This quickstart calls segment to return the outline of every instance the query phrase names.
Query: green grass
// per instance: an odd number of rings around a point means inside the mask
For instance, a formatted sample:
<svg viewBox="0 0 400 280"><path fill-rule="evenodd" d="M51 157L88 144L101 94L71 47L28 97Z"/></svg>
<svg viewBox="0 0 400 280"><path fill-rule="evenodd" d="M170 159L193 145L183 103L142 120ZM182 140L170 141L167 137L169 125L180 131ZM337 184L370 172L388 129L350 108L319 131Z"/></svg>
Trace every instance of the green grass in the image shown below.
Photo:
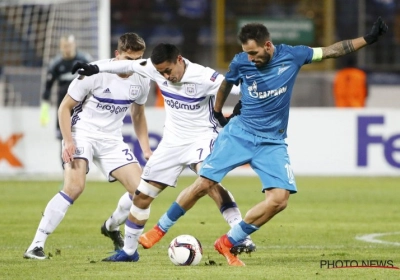
<svg viewBox="0 0 400 280"><path fill-rule="evenodd" d="M162 241L150 250L140 249L140 261L136 263L104 263L99 260L109 255L113 247L111 241L100 234L100 226L113 211L120 196L124 191L119 183L89 182L83 194L73 205L58 228L47 240L45 252L54 255L49 261L25 260L21 256L32 240L44 209L50 198L59 190L60 182L38 181L0 181L1 204L0 209L1 224L0 229L0 279L213 279L400 279L400 270L371 268L333 269L320 268L320 260L379 260L392 260L395 266L400 266L400 246L365 242L354 239L359 235L374 233L400 232L400 179L395 177L364 178L344 177L297 177L299 193L290 197L288 208L251 236L259 249L250 256L240 256L247 266L242 268L228 267L224 258L213 250L213 241L229 229L210 197L205 197L174 226ZM180 234L192 234L202 242L204 253L201 264L193 267L176 267L168 260L167 247L172 238ZM234 195L243 215L256 203L264 199L258 178L248 177L227 177L223 183ZM145 230L154 225L158 219L175 199L181 189L193 181L192 177L180 178L178 189L167 189L153 202L151 216ZM384 236L381 240L400 243L400 234ZM217 265L207 265L209 260L215 261Z"/></svg>

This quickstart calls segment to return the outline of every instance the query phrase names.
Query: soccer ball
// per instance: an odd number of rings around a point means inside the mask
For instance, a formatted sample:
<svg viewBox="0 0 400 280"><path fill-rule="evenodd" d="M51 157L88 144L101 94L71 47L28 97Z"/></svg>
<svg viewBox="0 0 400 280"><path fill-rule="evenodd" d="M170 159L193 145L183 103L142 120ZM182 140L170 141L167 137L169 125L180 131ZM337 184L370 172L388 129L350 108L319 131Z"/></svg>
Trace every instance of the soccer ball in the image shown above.
<svg viewBox="0 0 400 280"><path fill-rule="evenodd" d="M194 237L190 235L181 235L174 238L171 242L168 249L168 255L170 259L174 264L178 266L182 266L197 265L201 261L203 252L201 244L199 240Z"/></svg>

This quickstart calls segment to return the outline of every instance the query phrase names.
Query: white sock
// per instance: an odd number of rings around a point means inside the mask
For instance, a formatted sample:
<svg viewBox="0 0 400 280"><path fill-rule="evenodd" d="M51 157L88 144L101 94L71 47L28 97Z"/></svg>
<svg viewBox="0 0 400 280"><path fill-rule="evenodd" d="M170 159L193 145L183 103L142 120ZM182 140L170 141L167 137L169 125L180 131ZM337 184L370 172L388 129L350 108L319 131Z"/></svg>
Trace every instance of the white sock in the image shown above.
<svg viewBox="0 0 400 280"><path fill-rule="evenodd" d="M127 192L123 195L122 195L119 201L116 209L113 213L107 220L105 224L106 225L106 229L110 231L114 231L119 230L119 226L125 222L128 217L130 208L132 204L132 199L129 193Z"/></svg>
<svg viewBox="0 0 400 280"><path fill-rule="evenodd" d="M125 232L124 245L123 249L128 255L132 255L134 254L138 247L138 240L141 234L142 234L144 230L144 226L139 226L139 229L136 224L134 224L128 220L126 224L125 225Z"/></svg>
<svg viewBox="0 0 400 280"><path fill-rule="evenodd" d="M36 247L40 247L44 248L45 243L47 238L56 228L60 223L64 217L69 207L74 201L63 192L59 192L49 201L46 207L40 222L33 241L27 251L34 249Z"/></svg>
<svg viewBox="0 0 400 280"><path fill-rule="evenodd" d="M240 211L238 207L233 207L226 209L222 214L224 218L231 228L235 225L242 221L242 216ZM231 192L228 190L224 188L228 193L233 203L234 202L236 204L235 200Z"/></svg>
<svg viewBox="0 0 400 280"><path fill-rule="evenodd" d="M224 218L230 226L231 228L235 225L242 221L242 217L239 208L235 207L233 207L225 210L222 214Z"/></svg>

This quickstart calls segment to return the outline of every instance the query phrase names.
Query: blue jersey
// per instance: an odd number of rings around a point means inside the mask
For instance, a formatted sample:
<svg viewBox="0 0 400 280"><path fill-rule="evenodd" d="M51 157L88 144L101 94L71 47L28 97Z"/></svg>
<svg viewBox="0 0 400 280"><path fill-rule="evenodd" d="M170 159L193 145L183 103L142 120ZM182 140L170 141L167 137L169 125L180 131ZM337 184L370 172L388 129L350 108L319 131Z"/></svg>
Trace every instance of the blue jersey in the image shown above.
<svg viewBox="0 0 400 280"><path fill-rule="evenodd" d="M248 54L244 52L237 54L232 61L225 77L227 83L240 84L242 105L241 114L231 120L234 123L252 134L271 139L283 139L287 137L287 131L290 103L292 92L296 77L301 67L305 64L311 63L313 54L313 50L309 47L305 46L290 46L282 44L276 46L271 60L265 66L258 68L252 62L248 60Z"/></svg>

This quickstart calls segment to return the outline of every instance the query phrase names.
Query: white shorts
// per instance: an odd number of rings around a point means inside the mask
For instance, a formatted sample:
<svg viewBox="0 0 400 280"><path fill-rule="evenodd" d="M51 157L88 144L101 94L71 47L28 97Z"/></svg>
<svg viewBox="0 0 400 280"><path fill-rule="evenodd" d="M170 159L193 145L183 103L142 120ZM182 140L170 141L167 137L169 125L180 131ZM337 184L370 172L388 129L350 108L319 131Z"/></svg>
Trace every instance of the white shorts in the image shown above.
<svg viewBox="0 0 400 280"><path fill-rule="evenodd" d="M142 179L147 180L154 181L174 187L176 186L177 180L182 171L188 166L194 171L193 167L196 164L203 161L211 153L217 133L213 136L209 136L191 143L172 147L165 144L161 141L158 146L143 169Z"/></svg>
<svg viewBox="0 0 400 280"><path fill-rule="evenodd" d="M88 168L87 173L89 172L90 166L94 163L102 172L105 175L109 182L113 182L117 180L111 176L111 172L121 167L132 163L139 164L136 158L128 145L121 140L107 139L95 139L87 137L73 135L73 138L75 142L76 148L73 158L85 159L88 163Z"/></svg>

